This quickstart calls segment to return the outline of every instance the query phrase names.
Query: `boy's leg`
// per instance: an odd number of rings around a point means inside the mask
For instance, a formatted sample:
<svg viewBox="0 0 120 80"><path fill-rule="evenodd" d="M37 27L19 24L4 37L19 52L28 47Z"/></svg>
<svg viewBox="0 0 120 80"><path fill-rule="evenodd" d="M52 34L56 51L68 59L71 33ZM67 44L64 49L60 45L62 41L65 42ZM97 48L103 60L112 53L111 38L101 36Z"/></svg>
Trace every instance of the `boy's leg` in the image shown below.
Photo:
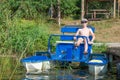
<svg viewBox="0 0 120 80"><path fill-rule="evenodd" d="M88 46L86 38L84 40L84 54L87 54L88 52Z"/></svg>
<svg viewBox="0 0 120 80"><path fill-rule="evenodd" d="M73 59L78 60L82 57L80 57L80 53L78 47L79 45L80 47L80 45L83 41L83 39L82 38L78 38L78 39L74 44L74 54L73 52L74 58Z"/></svg>
<svg viewBox="0 0 120 80"><path fill-rule="evenodd" d="M75 44L76 48L77 47L83 42L83 39L82 38L78 38L78 40Z"/></svg>

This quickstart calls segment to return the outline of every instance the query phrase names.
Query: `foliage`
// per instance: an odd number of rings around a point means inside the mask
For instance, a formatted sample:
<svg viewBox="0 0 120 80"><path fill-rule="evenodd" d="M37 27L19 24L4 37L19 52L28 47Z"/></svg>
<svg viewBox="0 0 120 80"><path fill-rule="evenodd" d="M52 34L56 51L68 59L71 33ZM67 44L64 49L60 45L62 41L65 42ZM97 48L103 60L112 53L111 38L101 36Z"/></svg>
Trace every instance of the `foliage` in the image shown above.
<svg viewBox="0 0 120 80"><path fill-rule="evenodd" d="M102 1L104 2L102 2L96 1L92 1L88 3L88 7L89 11L91 9L108 9L109 10L112 6L111 5L111 1L107 2Z"/></svg>
<svg viewBox="0 0 120 80"><path fill-rule="evenodd" d="M77 0L61 0L61 12L62 14L67 16L72 15L74 15L76 10L80 9L76 6L76 4Z"/></svg>
<svg viewBox="0 0 120 80"><path fill-rule="evenodd" d="M22 18L29 19L33 19L40 18L41 15L48 16L49 16L49 12L50 12L51 5L53 6L53 10L54 14L53 12L54 17L57 17L57 10L58 10L57 8L58 4L57 0L4 0L0 1L0 7L1 5L0 10L1 12L0 13L1 17L5 15L4 12L8 12L9 14L9 18L13 18L15 16ZM61 12L61 16L64 17L72 15L80 15L81 11L81 0L60 0ZM107 2L103 2L93 1L91 2L89 2L88 5L88 9L99 9L97 8L101 9L103 8L107 9L111 9L112 8L108 6L112 6L111 3Z"/></svg>
<svg viewBox="0 0 120 80"><path fill-rule="evenodd" d="M46 28L48 27L45 28L46 25L42 24L39 24L33 21L21 20L17 21L19 20L15 21L16 20L8 22L10 23L9 26L4 27L2 24L0 27L0 35L1 40L0 44L2 48L0 50L1 52L0 53L5 53L5 51L9 51L7 50L12 49L12 50L14 53L18 52L16 53L21 53L25 48L27 44L28 40L30 42L28 47L27 49L27 53L31 53L32 51L32 53L37 50L46 50L47 42L48 42L48 38L49 34L47 29Z"/></svg>

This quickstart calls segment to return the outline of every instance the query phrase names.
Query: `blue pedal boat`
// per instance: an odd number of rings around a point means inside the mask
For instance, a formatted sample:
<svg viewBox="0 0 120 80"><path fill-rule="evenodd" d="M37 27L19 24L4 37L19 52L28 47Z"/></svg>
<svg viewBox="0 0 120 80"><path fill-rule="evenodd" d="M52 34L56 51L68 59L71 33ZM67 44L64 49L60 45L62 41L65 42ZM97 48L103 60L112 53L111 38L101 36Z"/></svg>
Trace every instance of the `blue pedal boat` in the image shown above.
<svg viewBox="0 0 120 80"><path fill-rule="evenodd" d="M75 50L74 42L73 38L75 33L77 32L77 30L81 28L81 26L73 25L66 25L61 28L61 34L51 34L48 40L48 50L44 52L35 52L35 55L33 56L28 57L21 59L21 61L25 67L27 71L27 73L41 73L42 71L46 71L52 68L53 64L54 66L53 62L57 61L64 62L81 62L88 63L88 62L90 58L90 56L92 52L92 44L89 44L88 42L88 54L86 55L83 54L84 50L84 44L82 44L76 49ZM52 46L51 41L53 37L57 37L60 39L58 40L54 43L55 45L55 53L52 52ZM94 32L95 32L95 28L91 26L87 26ZM77 38L82 37L86 37L84 36L77 36ZM90 40L92 39L92 36L89 36Z"/></svg>

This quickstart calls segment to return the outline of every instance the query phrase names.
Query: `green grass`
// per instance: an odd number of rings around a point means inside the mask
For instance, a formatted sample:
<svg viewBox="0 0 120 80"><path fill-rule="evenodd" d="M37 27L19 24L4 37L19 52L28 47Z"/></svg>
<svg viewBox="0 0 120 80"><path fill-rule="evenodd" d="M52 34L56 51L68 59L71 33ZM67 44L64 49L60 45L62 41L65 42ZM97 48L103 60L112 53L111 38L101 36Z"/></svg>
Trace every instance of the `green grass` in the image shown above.
<svg viewBox="0 0 120 80"><path fill-rule="evenodd" d="M108 47L104 45L98 46L93 45L93 49L92 47L93 51L93 53L101 53L106 52L107 48Z"/></svg>

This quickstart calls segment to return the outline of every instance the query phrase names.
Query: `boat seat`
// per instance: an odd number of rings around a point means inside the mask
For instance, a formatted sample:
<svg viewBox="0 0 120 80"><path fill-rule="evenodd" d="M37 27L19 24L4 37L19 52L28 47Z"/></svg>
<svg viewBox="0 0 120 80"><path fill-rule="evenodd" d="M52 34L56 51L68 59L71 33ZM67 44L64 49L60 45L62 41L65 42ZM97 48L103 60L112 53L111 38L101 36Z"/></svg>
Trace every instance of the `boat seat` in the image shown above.
<svg viewBox="0 0 120 80"><path fill-rule="evenodd" d="M60 35L60 40L56 41L55 43L56 47L56 51L54 52L56 52L55 56L56 54L58 58L59 54L60 56L63 55L65 55L60 58L57 60L64 61L68 61L79 62L83 62L88 61L88 59L92 51L92 44L88 43L88 53L86 58L85 58L83 53L84 51L84 43L80 44L80 45L77 50L73 49L75 48L74 43L74 36L78 29L83 28L79 26L77 26L68 25L63 27L62 26L61 31L62 35ZM95 31L95 29L93 28L94 27L88 26L94 33ZM84 36L77 36L77 38L82 37L83 38L87 38ZM89 36L90 41L92 38L92 36Z"/></svg>

